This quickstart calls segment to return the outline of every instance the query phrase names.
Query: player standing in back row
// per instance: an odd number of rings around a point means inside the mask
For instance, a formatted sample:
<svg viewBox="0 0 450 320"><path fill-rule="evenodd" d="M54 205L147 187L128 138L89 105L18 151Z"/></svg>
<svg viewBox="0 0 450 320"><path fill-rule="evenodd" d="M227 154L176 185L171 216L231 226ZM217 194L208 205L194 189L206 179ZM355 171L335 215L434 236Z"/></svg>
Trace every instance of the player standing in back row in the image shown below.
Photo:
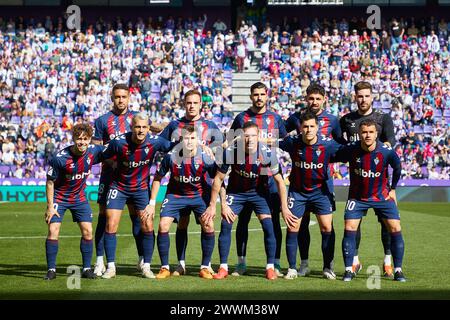
<svg viewBox="0 0 450 320"><path fill-rule="evenodd" d="M357 275L352 267L356 246L356 232L363 216L367 214L367 210L372 208L377 216L386 226L391 238L390 247L394 262L394 280L402 282L406 281L402 271L402 264L404 252L404 242L401 231L400 216L398 211L395 190L401 174L401 165L399 157L391 147L377 140L378 135L375 121L371 119L365 119L359 125L359 135L362 140L351 143L337 152L335 160L343 162L349 162L350 180L349 195L344 214L345 224L344 237L342 243L342 247L345 266L344 281L350 281ZM389 175L388 171L389 165L393 170L392 181L389 185Z"/></svg>
<svg viewBox="0 0 450 320"><path fill-rule="evenodd" d="M93 139L93 143L105 145L114 138L131 130L131 122L133 117L136 113L128 109L129 101L129 87L125 84L116 84L112 89L111 97L113 102L113 106L112 110L95 120L95 131ZM102 165L102 169L99 183L98 198L97 202L99 205L99 215L95 233L96 254L97 258L94 271L97 276L101 276L106 270L103 258L104 254L104 239L106 224L106 207L107 197L112 181L114 170L117 167L116 156L111 159L106 161ZM141 271L143 260L142 237L140 221L136 213L133 205L129 203L128 206L130 216L132 223L132 231L135 241L138 253L138 270Z"/></svg>
<svg viewBox="0 0 450 320"><path fill-rule="evenodd" d="M340 123L344 138L349 142L360 141L359 126L362 121L369 119L374 120L377 130L379 140L391 147L395 147L395 137L392 118L389 114L386 114L379 110L373 110L372 105L373 98L372 95L372 87L369 82L361 81L354 86L358 110L347 114L340 119ZM390 245L390 234L384 223L379 219L381 226L381 237L385 254L383 266L385 276L391 277L393 274ZM356 250L353 265L353 271L356 273L363 268L359 260L358 251L361 238L361 227L359 225L356 236Z"/></svg>
<svg viewBox="0 0 450 320"><path fill-rule="evenodd" d="M257 82L250 87L250 98L252 102L252 107L245 111L238 114L231 125L231 130L235 130L242 129L245 123L250 121L256 124L260 133L260 138L263 143L273 141L280 138L284 138L287 134L283 121L279 115L267 109L268 93L267 87L262 82ZM236 243L238 259L238 263L235 271L231 275L238 276L246 273L246 254L248 234L248 226L251 216L251 210L245 207L239 216L236 231ZM280 262L282 239L282 234L280 220L280 210L281 206L280 199L273 177L269 177L269 183L270 195L272 206L272 220L276 239L275 270L278 276L282 276ZM228 140L232 139L234 135L230 134Z"/></svg>
<svg viewBox="0 0 450 320"><path fill-rule="evenodd" d="M303 113L308 111L313 113L317 116L319 129L318 133L321 138L331 138L340 143L343 142L341 131L338 118L324 110L324 105L326 101L326 93L324 88L318 84L314 83L307 87L307 94L306 98L307 106L306 110L301 110L291 115L286 121L286 129L288 133L295 130L299 136L301 133L301 117ZM310 216L310 212L306 210L301 220L300 230L298 232L298 241L301 261L297 276L306 276L310 273L309 264L310 230L309 232ZM332 194L334 199L334 188L332 176L332 172L330 172L327 182L330 194ZM332 226L331 232L333 240L335 237L335 232ZM332 204L333 206L333 211L335 211L335 202L333 198ZM330 170L334 169L332 165L330 165Z"/></svg>

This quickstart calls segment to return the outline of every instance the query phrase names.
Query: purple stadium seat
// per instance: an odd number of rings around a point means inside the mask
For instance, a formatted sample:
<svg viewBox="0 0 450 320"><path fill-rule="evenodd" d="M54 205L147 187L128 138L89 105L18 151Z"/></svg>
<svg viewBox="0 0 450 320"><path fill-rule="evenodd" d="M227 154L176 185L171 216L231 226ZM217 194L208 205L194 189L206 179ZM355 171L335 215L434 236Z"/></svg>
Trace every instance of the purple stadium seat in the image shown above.
<svg viewBox="0 0 450 320"><path fill-rule="evenodd" d="M432 126L428 125L425 125L424 128L424 130L423 130L425 134L431 134L432 132Z"/></svg>
<svg viewBox="0 0 450 320"><path fill-rule="evenodd" d="M445 109L443 114L445 118L446 117L450 117L450 109Z"/></svg>
<svg viewBox="0 0 450 320"><path fill-rule="evenodd" d="M378 109L382 107L382 105L380 101L373 101L373 107L376 109Z"/></svg>
<svg viewBox="0 0 450 320"><path fill-rule="evenodd" d="M8 177L9 175L10 170L10 166L6 165L0 165L0 174L5 177Z"/></svg>
<svg viewBox="0 0 450 320"><path fill-rule="evenodd" d="M441 115L443 115L441 110L439 109L435 109L434 116L434 117L438 117L439 118L443 116Z"/></svg>
<svg viewBox="0 0 450 320"><path fill-rule="evenodd" d="M421 126L417 125L415 125L414 128L414 132L417 134L423 134L424 132Z"/></svg>
<svg viewBox="0 0 450 320"><path fill-rule="evenodd" d="M96 165L92 167L92 174L95 176L99 175L101 170L101 166L100 165Z"/></svg>
<svg viewBox="0 0 450 320"><path fill-rule="evenodd" d="M231 118L229 117L223 117L222 120L222 124L224 125L228 124L231 120Z"/></svg>
<svg viewBox="0 0 450 320"><path fill-rule="evenodd" d="M18 116L12 116L11 119L11 123L14 124L20 124L20 117Z"/></svg>

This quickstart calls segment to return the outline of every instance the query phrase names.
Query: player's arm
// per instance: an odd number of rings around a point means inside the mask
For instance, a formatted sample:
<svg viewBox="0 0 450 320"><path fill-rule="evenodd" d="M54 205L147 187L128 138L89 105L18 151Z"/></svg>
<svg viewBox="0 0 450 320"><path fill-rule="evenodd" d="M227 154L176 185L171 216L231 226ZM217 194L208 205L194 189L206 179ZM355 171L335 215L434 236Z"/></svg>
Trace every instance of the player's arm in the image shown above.
<svg viewBox="0 0 450 320"><path fill-rule="evenodd" d="M331 133L334 140L339 143L346 143L345 138L344 140L343 136L339 120L336 117L332 125L332 131Z"/></svg>
<svg viewBox="0 0 450 320"><path fill-rule="evenodd" d="M337 141L344 144L348 142L348 133L346 129L345 122L345 116L341 118L340 117L339 123L341 131L341 141ZM345 132L345 136L344 138L344 134Z"/></svg>
<svg viewBox="0 0 450 320"><path fill-rule="evenodd" d="M288 119L284 121L284 125L287 132L288 133L292 132L292 131L296 130L295 121L294 122L295 113L288 118Z"/></svg>
<svg viewBox="0 0 450 320"><path fill-rule="evenodd" d="M385 114L383 115L382 124L382 132L380 138L380 140L391 147L394 147L396 143L395 138L394 128L393 121L390 115L389 114Z"/></svg>
<svg viewBox="0 0 450 320"><path fill-rule="evenodd" d="M226 174L219 170L216 174L214 178L213 184L212 186L210 203L204 214L200 217L207 223L210 222L214 219L216 212L216 206L217 198L219 194L224 180L226 176Z"/></svg>
<svg viewBox="0 0 450 320"><path fill-rule="evenodd" d="M45 220L47 224L50 224L51 219L55 215L59 217L60 217L57 211L54 206L54 180L56 180L58 176L59 172L57 166L55 158L53 158L50 162L50 164L49 168L47 172L46 191L47 208L45 214Z"/></svg>
<svg viewBox="0 0 450 320"><path fill-rule="evenodd" d="M97 119L94 124L94 135L92 138L92 143L98 145L103 145L103 141L102 137L103 131L99 119Z"/></svg>
<svg viewBox="0 0 450 320"><path fill-rule="evenodd" d="M157 134L163 131L167 125L165 124L152 123L150 126L150 131L155 134Z"/></svg>
<svg viewBox="0 0 450 320"><path fill-rule="evenodd" d="M389 165L393 168L392 179L389 195L387 199L385 200L394 200L397 205L396 192L395 190L400 179L401 175L401 163L400 159L396 153L391 149L390 156L388 161Z"/></svg>
<svg viewBox="0 0 450 320"><path fill-rule="evenodd" d="M352 155L350 151L350 145L343 145L336 143L334 145L334 152L331 152L330 163L340 162L344 163L349 162Z"/></svg>
<svg viewBox="0 0 450 320"><path fill-rule="evenodd" d="M278 173L273 177L276 184L278 190L281 203L281 213L282 211L283 218L286 224L289 228L294 228L297 224L298 218L294 215L292 213L288 207L286 186L283 179L282 174Z"/></svg>

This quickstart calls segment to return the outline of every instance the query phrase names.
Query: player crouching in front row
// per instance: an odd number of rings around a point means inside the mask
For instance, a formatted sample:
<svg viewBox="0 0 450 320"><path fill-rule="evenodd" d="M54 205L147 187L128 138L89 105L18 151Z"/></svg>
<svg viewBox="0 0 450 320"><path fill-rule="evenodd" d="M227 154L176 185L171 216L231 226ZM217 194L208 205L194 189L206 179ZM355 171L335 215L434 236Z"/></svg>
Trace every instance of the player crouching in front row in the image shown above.
<svg viewBox="0 0 450 320"><path fill-rule="evenodd" d="M342 245L345 267L344 281L351 281L355 276L352 266L356 245L356 231L361 220L369 208L373 208L377 216L381 217L391 236L391 244L390 248L394 259L394 280L403 282L407 280L402 271L402 263L404 252L404 242L401 231L400 216L398 211L395 190L401 174L401 166L400 159L392 148L377 140L378 135L375 122L369 119L361 121L359 129L360 142L354 142L340 149L336 155L336 160L343 162L349 162L350 182L349 195L344 215L345 223L345 229ZM392 182L389 188L388 175L388 169L390 165L393 169Z"/></svg>
<svg viewBox="0 0 450 320"><path fill-rule="evenodd" d="M211 221L215 214L217 197L228 170L231 166L231 172L229 178L226 195L226 199L222 199L222 212L221 231L219 237L219 244L220 266L218 273L214 275L214 279L222 279L228 276L228 266L227 262L231 244L231 236L232 224L246 205L257 214L264 232L265 249L267 258L266 273L266 279L273 280L277 278L274 267L276 248L276 241L271 217L269 176L273 175L281 200L282 212L287 215L290 213L287 204L286 188L282 177L279 171L279 165L275 155L259 142L259 128L254 122L247 122L243 125L244 149L232 146L225 150L216 174L213 185L210 204L204 215L205 221ZM238 146L243 143L237 142Z"/></svg>
<svg viewBox="0 0 450 320"><path fill-rule="evenodd" d="M102 146L89 145L93 134L93 129L90 125L82 123L74 126L73 131L73 138L74 144L61 150L51 159L49 168L47 174L46 193L47 201L47 210L45 214L45 220L48 225L48 235L46 241L46 254L48 271L44 279L47 280L52 280L56 278L56 259L58 251L58 240L61 224L66 210L70 210L73 217L73 221L78 223L81 231L82 236L80 244L80 250L82 255L83 267L82 278L93 279L97 277L91 269L91 261L93 252L92 229L92 211L87 200L85 193L86 181L93 165L101 162Z"/></svg>
<svg viewBox="0 0 450 320"><path fill-rule="evenodd" d="M196 220L200 222L202 230L201 235L202 259L199 276L206 279L214 278L209 267L215 243L214 223L212 219L204 220L204 214L210 201L211 189L207 181L207 172L212 179L215 175L216 166L213 158L202 152L197 131L192 125L186 125L182 131L182 143L164 157L159 170L154 179L151 190L151 198L148 210L154 216L156 199L162 178L170 171L170 176L165 199L161 207L157 242L159 254L161 259L161 271L156 275L156 279L164 279L170 277L169 256L170 241L169 230L172 223L180 221L180 217L189 215L192 209L196 216Z"/></svg>

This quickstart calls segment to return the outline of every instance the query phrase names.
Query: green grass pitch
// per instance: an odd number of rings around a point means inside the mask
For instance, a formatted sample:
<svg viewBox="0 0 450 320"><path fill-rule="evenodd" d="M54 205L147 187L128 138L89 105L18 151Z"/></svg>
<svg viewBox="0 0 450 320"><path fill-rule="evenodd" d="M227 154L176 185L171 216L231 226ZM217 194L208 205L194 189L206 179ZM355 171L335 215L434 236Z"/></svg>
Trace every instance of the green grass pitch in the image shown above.
<svg viewBox="0 0 450 320"><path fill-rule="evenodd" d="M447 272L450 260L450 212L448 203L400 203L400 208L405 246L404 270L409 282L399 283L382 277L379 282L379 289L369 289L367 285L376 283L367 272L369 265L381 267L383 255L380 237L380 227L372 210L363 221L360 258L364 268L354 281L347 283L341 281L343 266L341 243L343 232L343 213L344 203L339 203L335 215L336 242L335 259L335 269L339 280L333 281L323 279L321 275L322 257L320 249L320 232L317 224L310 225L311 235L310 264L312 272L310 277L291 280L279 279L270 282L264 278L265 257L262 232L255 216L251 219L247 261L250 271L248 276L230 277L222 281L206 280L198 278L198 269L201 257L199 228L191 215L191 221L186 263L188 268L188 275L164 280L142 279L136 270L137 255L134 240L131 234L131 224L127 214L122 217L119 233L117 254L118 276L111 280L93 280L81 279L81 288L71 290L67 288L68 277L66 270L69 265L81 265L81 255L79 251L80 232L77 225L71 221L71 214L67 211L62 227L57 266L57 279L50 282L42 280L46 272L45 249L46 225L43 218L45 203L0 203L0 299L291 299L450 299L450 277ZM171 266L176 267L175 237L171 234ZM234 232L229 263L232 272L236 259ZM287 263L284 245L285 229L283 222L282 268L286 273ZM154 272L158 271L160 261L156 246L152 266ZM217 246L218 230L213 258L213 266L216 270L219 262ZM219 213L216 219L216 229L219 229ZM92 203L92 207L96 213L96 204ZM170 231L175 232L175 224Z"/></svg>

